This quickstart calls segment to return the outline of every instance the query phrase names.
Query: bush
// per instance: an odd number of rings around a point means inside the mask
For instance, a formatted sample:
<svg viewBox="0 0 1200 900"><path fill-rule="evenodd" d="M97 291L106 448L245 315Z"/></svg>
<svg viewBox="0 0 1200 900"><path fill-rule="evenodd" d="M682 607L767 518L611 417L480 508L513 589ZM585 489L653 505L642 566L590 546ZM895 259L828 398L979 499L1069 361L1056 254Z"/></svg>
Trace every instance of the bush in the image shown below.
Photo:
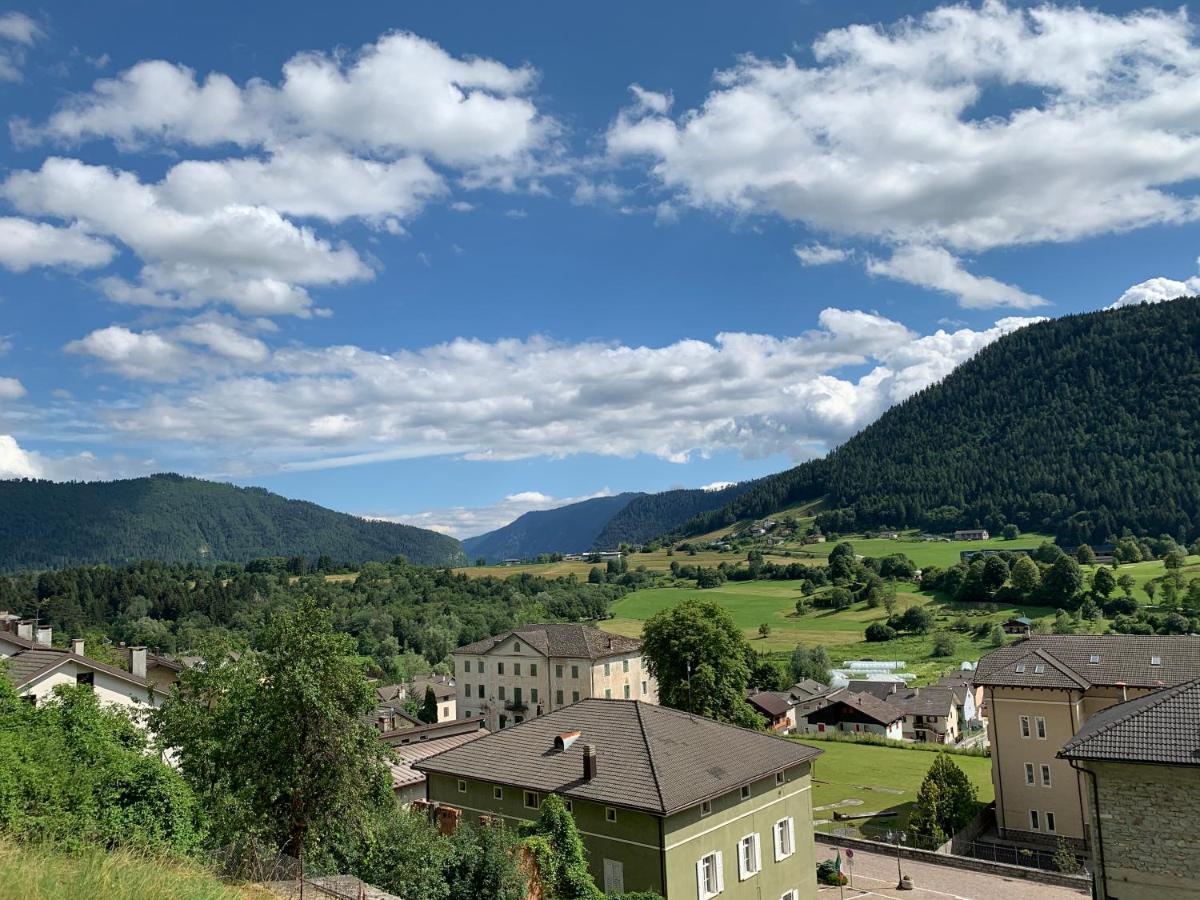
<svg viewBox="0 0 1200 900"><path fill-rule="evenodd" d="M948 657L954 655L955 651L955 645L953 639L947 633L940 633L935 636L933 642L932 655L936 657Z"/></svg>
<svg viewBox="0 0 1200 900"><path fill-rule="evenodd" d="M897 632L887 624L876 622L868 626L865 631L865 639L870 642L884 642L892 640L897 636Z"/></svg>
<svg viewBox="0 0 1200 900"><path fill-rule="evenodd" d="M825 860L817 865L816 871L818 883L836 886L846 885L847 881L846 876L838 871L837 862L834 860Z"/></svg>
<svg viewBox="0 0 1200 900"><path fill-rule="evenodd" d="M910 826L914 832L933 841L943 842L967 824L975 814L978 806L976 789L962 770L948 755L943 753L936 757L919 789L914 812L910 820Z"/></svg>

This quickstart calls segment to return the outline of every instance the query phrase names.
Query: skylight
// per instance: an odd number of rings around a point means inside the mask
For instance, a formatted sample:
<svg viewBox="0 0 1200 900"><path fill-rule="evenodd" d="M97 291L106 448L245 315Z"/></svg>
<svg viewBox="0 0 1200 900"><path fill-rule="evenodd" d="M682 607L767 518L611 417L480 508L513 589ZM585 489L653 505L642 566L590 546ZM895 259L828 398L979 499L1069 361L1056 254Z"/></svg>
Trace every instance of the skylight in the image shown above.
<svg viewBox="0 0 1200 900"><path fill-rule="evenodd" d="M1098 664L1100 661L1100 654L1092 654L1089 658L1089 664Z"/></svg>
<svg viewBox="0 0 1200 900"><path fill-rule="evenodd" d="M1043 674L1045 671L1045 667L1042 663L1035 666L1034 671L1035 674Z"/></svg>
<svg viewBox="0 0 1200 900"><path fill-rule="evenodd" d="M1161 656L1152 656L1149 663L1153 666L1157 666L1161 665Z"/></svg>
<svg viewBox="0 0 1200 900"><path fill-rule="evenodd" d="M1015 671L1018 673L1023 673L1026 671L1026 667L1024 663L1016 665Z"/></svg>

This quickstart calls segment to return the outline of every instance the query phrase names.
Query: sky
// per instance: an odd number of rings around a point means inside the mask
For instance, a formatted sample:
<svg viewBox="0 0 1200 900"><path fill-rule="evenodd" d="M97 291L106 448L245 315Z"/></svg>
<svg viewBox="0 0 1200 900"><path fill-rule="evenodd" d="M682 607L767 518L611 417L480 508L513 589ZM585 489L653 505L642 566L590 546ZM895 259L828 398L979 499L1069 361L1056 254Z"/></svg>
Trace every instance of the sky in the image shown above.
<svg viewBox="0 0 1200 900"><path fill-rule="evenodd" d="M757 477L823 454L1008 331L1050 317L1200 292L1200 47L1194 19L1181 7L803 2L648 4L222 2L167 4L129 1L5 6L0 30L0 477L97 480L168 471L255 485L352 513L405 521L464 537L502 525L522 512L607 493L703 486Z"/></svg>

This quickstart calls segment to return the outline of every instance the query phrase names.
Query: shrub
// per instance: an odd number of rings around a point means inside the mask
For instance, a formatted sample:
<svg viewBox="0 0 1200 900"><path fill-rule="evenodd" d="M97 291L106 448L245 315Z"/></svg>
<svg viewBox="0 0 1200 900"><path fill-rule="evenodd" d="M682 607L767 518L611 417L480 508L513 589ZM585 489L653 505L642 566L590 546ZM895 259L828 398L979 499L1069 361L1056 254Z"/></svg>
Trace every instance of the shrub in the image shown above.
<svg viewBox="0 0 1200 900"><path fill-rule="evenodd" d="M845 875L838 871L838 865L836 860L825 860L818 864L816 872L818 882L824 884L838 886L844 885L848 882Z"/></svg>
<svg viewBox="0 0 1200 900"><path fill-rule="evenodd" d="M909 824L913 831L933 841L943 842L967 824L975 814L978 806L976 789L962 770L947 754L940 753L934 760L918 792L915 809Z"/></svg>
<svg viewBox="0 0 1200 900"><path fill-rule="evenodd" d="M897 632L887 624L876 622L868 626L865 631L865 640L872 642L884 642L892 640L897 636Z"/></svg>
<svg viewBox="0 0 1200 900"><path fill-rule="evenodd" d="M948 657L953 655L955 651L955 645L953 639L947 633L940 633L935 636L933 642L932 655L936 657Z"/></svg>

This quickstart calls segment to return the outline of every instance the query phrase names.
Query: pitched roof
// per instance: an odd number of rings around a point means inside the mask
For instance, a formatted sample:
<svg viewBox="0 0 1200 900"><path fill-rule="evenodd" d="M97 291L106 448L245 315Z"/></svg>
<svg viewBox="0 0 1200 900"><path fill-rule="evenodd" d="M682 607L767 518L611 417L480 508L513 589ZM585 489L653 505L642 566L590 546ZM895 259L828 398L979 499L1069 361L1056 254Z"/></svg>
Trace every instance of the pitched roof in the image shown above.
<svg viewBox="0 0 1200 900"><path fill-rule="evenodd" d="M423 742L400 745L391 750L395 761L388 764L391 773L393 790L425 781L425 775L413 768L413 764L442 752L482 738L489 733L485 728L477 729L429 739Z"/></svg>
<svg viewBox="0 0 1200 900"><path fill-rule="evenodd" d="M452 698L456 696L456 686L438 678L423 677L413 679L411 686L412 696L420 701L424 699L427 687L432 688L436 699L441 700Z"/></svg>
<svg viewBox="0 0 1200 900"><path fill-rule="evenodd" d="M900 709L907 715L940 716L948 716L957 700L954 691L947 687L922 687L920 688L905 688L887 698L887 703Z"/></svg>
<svg viewBox="0 0 1200 900"><path fill-rule="evenodd" d="M827 712L831 707L843 704L861 713L883 725L887 725L903 717L904 711L867 693L857 693L847 691L845 695L829 698L834 701L828 705L808 714L808 718L818 717L817 721L832 714Z"/></svg>
<svg viewBox="0 0 1200 900"><path fill-rule="evenodd" d="M773 717L779 717L787 714L791 706L785 695L781 697L779 693L768 691L759 691L748 696L747 701L757 709L767 715Z"/></svg>
<svg viewBox="0 0 1200 900"><path fill-rule="evenodd" d="M829 691L829 687L813 679L806 678L799 681L792 685L788 690L793 697L799 699L807 699Z"/></svg>
<svg viewBox="0 0 1200 900"><path fill-rule="evenodd" d="M513 635L518 635L530 646L547 657L564 657L598 659L607 656L629 653L641 648L640 640L610 633L579 624L569 623L528 624L527 625L457 648L456 653L485 654Z"/></svg>
<svg viewBox="0 0 1200 900"><path fill-rule="evenodd" d="M909 690L903 682L890 681L850 680L846 688L852 693L862 693L869 694L879 700L886 700L897 693Z"/></svg>
<svg viewBox="0 0 1200 900"><path fill-rule="evenodd" d="M418 770L470 778L666 815L816 757L821 751L788 739L727 725L665 707L630 700L589 698L415 764ZM598 774L590 781L583 780L583 746L596 747ZM562 752L554 749L555 736L578 729L583 735Z"/></svg>
<svg viewBox="0 0 1200 900"><path fill-rule="evenodd" d="M1200 677L1173 687L1161 689L1132 700L1115 705L1093 715L1058 754L1062 758L1118 761L1189 766L1200 766Z"/></svg>
<svg viewBox="0 0 1200 900"><path fill-rule="evenodd" d="M1122 683L1132 687L1156 687L1175 684L1200 676L1200 636L1157 636L1109 634L1105 635L1033 635L991 652L981 659L974 675L975 684L1085 689L1094 685L1113 686Z"/></svg>
<svg viewBox="0 0 1200 900"><path fill-rule="evenodd" d="M16 688L20 689L40 677L69 662L74 662L84 667L95 671L102 672L144 688L152 688L156 693L165 694L164 690L148 680L134 675L124 670L101 662L86 656L81 656L65 650L35 645L36 649L22 649L4 659L8 676Z"/></svg>

